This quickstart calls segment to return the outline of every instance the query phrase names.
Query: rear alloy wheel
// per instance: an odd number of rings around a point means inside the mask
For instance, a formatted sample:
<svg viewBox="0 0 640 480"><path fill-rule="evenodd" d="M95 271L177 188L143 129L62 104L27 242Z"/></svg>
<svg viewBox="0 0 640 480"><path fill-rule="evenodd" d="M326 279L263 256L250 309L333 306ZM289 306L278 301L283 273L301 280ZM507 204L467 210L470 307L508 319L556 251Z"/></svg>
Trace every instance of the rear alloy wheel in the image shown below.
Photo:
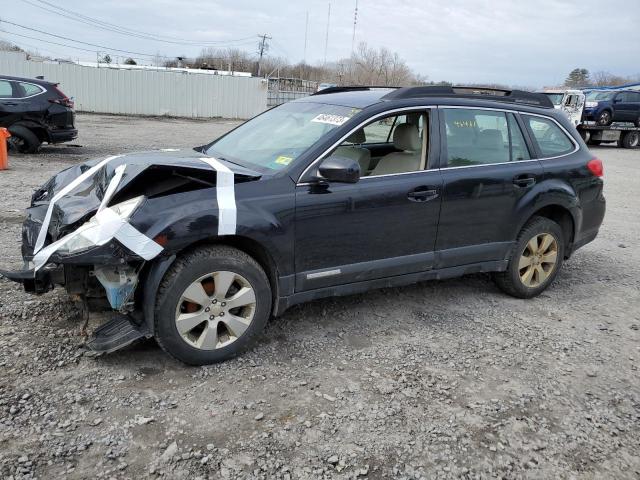
<svg viewBox="0 0 640 480"><path fill-rule="evenodd" d="M236 355L246 348L250 342L265 326L270 316L272 299L269 281L263 269L254 259L245 253L227 246L209 246L199 248L178 258L167 272L158 291L155 320L155 336L158 343L164 350L179 360L192 365L202 365L223 361Z"/></svg>
<svg viewBox="0 0 640 480"><path fill-rule="evenodd" d="M520 257L518 266L520 279L525 286L531 288L537 287L545 283L547 279L555 270L557 263L558 244L556 239L550 233L542 233L530 239Z"/></svg>
<svg viewBox="0 0 640 480"><path fill-rule="evenodd" d="M611 112L607 111L609 110L605 110L599 114L597 121L598 125L605 126L609 126L612 122L612 117Z"/></svg>
<svg viewBox="0 0 640 480"><path fill-rule="evenodd" d="M20 125L9 127L9 131L12 136L7 139L9 151L16 153L36 153L40 147L41 143L37 135L27 128Z"/></svg>
<svg viewBox="0 0 640 480"><path fill-rule="evenodd" d="M544 217L533 217L522 230L510 255L506 271L494 274L494 279L499 287L508 294L520 298L531 298L541 293L551 284L557 275L563 263L565 249L563 233L561 228L556 222Z"/></svg>

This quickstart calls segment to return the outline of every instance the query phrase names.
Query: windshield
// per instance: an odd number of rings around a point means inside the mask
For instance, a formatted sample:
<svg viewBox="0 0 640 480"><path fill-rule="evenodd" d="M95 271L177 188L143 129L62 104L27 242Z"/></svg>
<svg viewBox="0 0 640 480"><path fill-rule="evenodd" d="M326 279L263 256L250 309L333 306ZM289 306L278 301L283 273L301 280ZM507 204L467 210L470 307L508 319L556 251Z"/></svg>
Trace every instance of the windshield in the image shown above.
<svg viewBox="0 0 640 480"><path fill-rule="evenodd" d="M280 170L294 162L299 156L324 135L343 124L360 110L349 107L303 102L291 102L272 109L250 120L215 142L205 152L214 157L224 159L259 171Z"/></svg>
<svg viewBox="0 0 640 480"><path fill-rule="evenodd" d="M545 93L554 105L561 105L564 94L562 93Z"/></svg>
<svg viewBox="0 0 640 480"><path fill-rule="evenodd" d="M588 94L587 93L586 100L589 101L595 101L608 100L612 99L616 92L607 92L597 91L593 91Z"/></svg>

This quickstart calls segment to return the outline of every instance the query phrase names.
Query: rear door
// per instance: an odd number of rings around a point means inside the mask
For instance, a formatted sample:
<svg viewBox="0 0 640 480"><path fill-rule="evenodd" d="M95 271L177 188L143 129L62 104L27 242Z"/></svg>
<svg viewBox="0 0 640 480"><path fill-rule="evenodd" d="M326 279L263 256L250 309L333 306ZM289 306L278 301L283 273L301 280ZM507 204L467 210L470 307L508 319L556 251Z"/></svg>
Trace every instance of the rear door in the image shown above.
<svg viewBox="0 0 640 480"><path fill-rule="evenodd" d="M443 199L436 248L437 268L443 268L504 259L513 242L513 224L521 200L531 192L537 182L542 178L543 170L539 161L534 159L526 144L517 115L508 111L450 107L439 108L442 137L441 169L443 184Z"/></svg>
<svg viewBox="0 0 640 480"><path fill-rule="evenodd" d="M17 84L8 80L0 79L0 126L7 127L14 123L20 116L20 103L17 99L20 95Z"/></svg>
<svg viewBox="0 0 640 480"><path fill-rule="evenodd" d="M614 118L615 121L626 122L632 122L636 120L636 106L633 102L633 92L628 92L624 91L616 94L616 95L613 101L614 111L615 109Z"/></svg>

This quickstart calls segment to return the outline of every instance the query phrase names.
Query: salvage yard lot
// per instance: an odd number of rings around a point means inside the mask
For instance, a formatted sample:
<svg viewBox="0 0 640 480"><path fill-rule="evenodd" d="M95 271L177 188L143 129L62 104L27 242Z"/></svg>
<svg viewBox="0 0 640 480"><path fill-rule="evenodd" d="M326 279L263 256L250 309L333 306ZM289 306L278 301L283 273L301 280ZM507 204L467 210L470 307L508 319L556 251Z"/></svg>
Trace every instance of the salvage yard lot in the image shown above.
<svg viewBox="0 0 640 480"><path fill-rule="evenodd" d="M501 294L486 275L375 291L360 295L322 300L293 308L271 322L255 347L240 358L209 367L191 368L169 358L151 340L96 359L84 354L78 313L60 289L39 297L28 296L16 285L0 278L0 477L54 478L366 478L637 478L640 474L640 228L640 151L603 147L592 150L604 163L608 211L599 237L568 261L555 284L536 299L520 300ZM10 157L11 170L0 173L0 255L2 266L20 266L20 224L32 190L62 168L95 157L139 150L202 145L238 124L232 120L202 121L78 114L79 135L76 145L44 146L41 154Z"/></svg>

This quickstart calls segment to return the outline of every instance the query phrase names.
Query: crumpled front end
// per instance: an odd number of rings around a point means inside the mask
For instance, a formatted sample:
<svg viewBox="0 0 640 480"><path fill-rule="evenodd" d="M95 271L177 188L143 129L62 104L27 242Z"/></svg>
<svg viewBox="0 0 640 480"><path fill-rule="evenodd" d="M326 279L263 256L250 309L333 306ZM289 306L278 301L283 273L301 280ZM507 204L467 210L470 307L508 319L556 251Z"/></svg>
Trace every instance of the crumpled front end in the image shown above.
<svg viewBox="0 0 640 480"><path fill-rule="evenodd" d="M202 156L201 152L189 151L178 154L171 150L111 157L72 167L59 173L34 193L22 231L22 253L25 267L20 271L0 271L1 275L23 284L26 290L35 293L43 293L60 284L72 294L106 299L112 309L127 312L134 309L137 286L146 264L158 257L169 256L202 237L218 234L223 220L229 216L216 194L218 182L226 175L227 182L246 181L258 178L258 173Z"/></svg>

